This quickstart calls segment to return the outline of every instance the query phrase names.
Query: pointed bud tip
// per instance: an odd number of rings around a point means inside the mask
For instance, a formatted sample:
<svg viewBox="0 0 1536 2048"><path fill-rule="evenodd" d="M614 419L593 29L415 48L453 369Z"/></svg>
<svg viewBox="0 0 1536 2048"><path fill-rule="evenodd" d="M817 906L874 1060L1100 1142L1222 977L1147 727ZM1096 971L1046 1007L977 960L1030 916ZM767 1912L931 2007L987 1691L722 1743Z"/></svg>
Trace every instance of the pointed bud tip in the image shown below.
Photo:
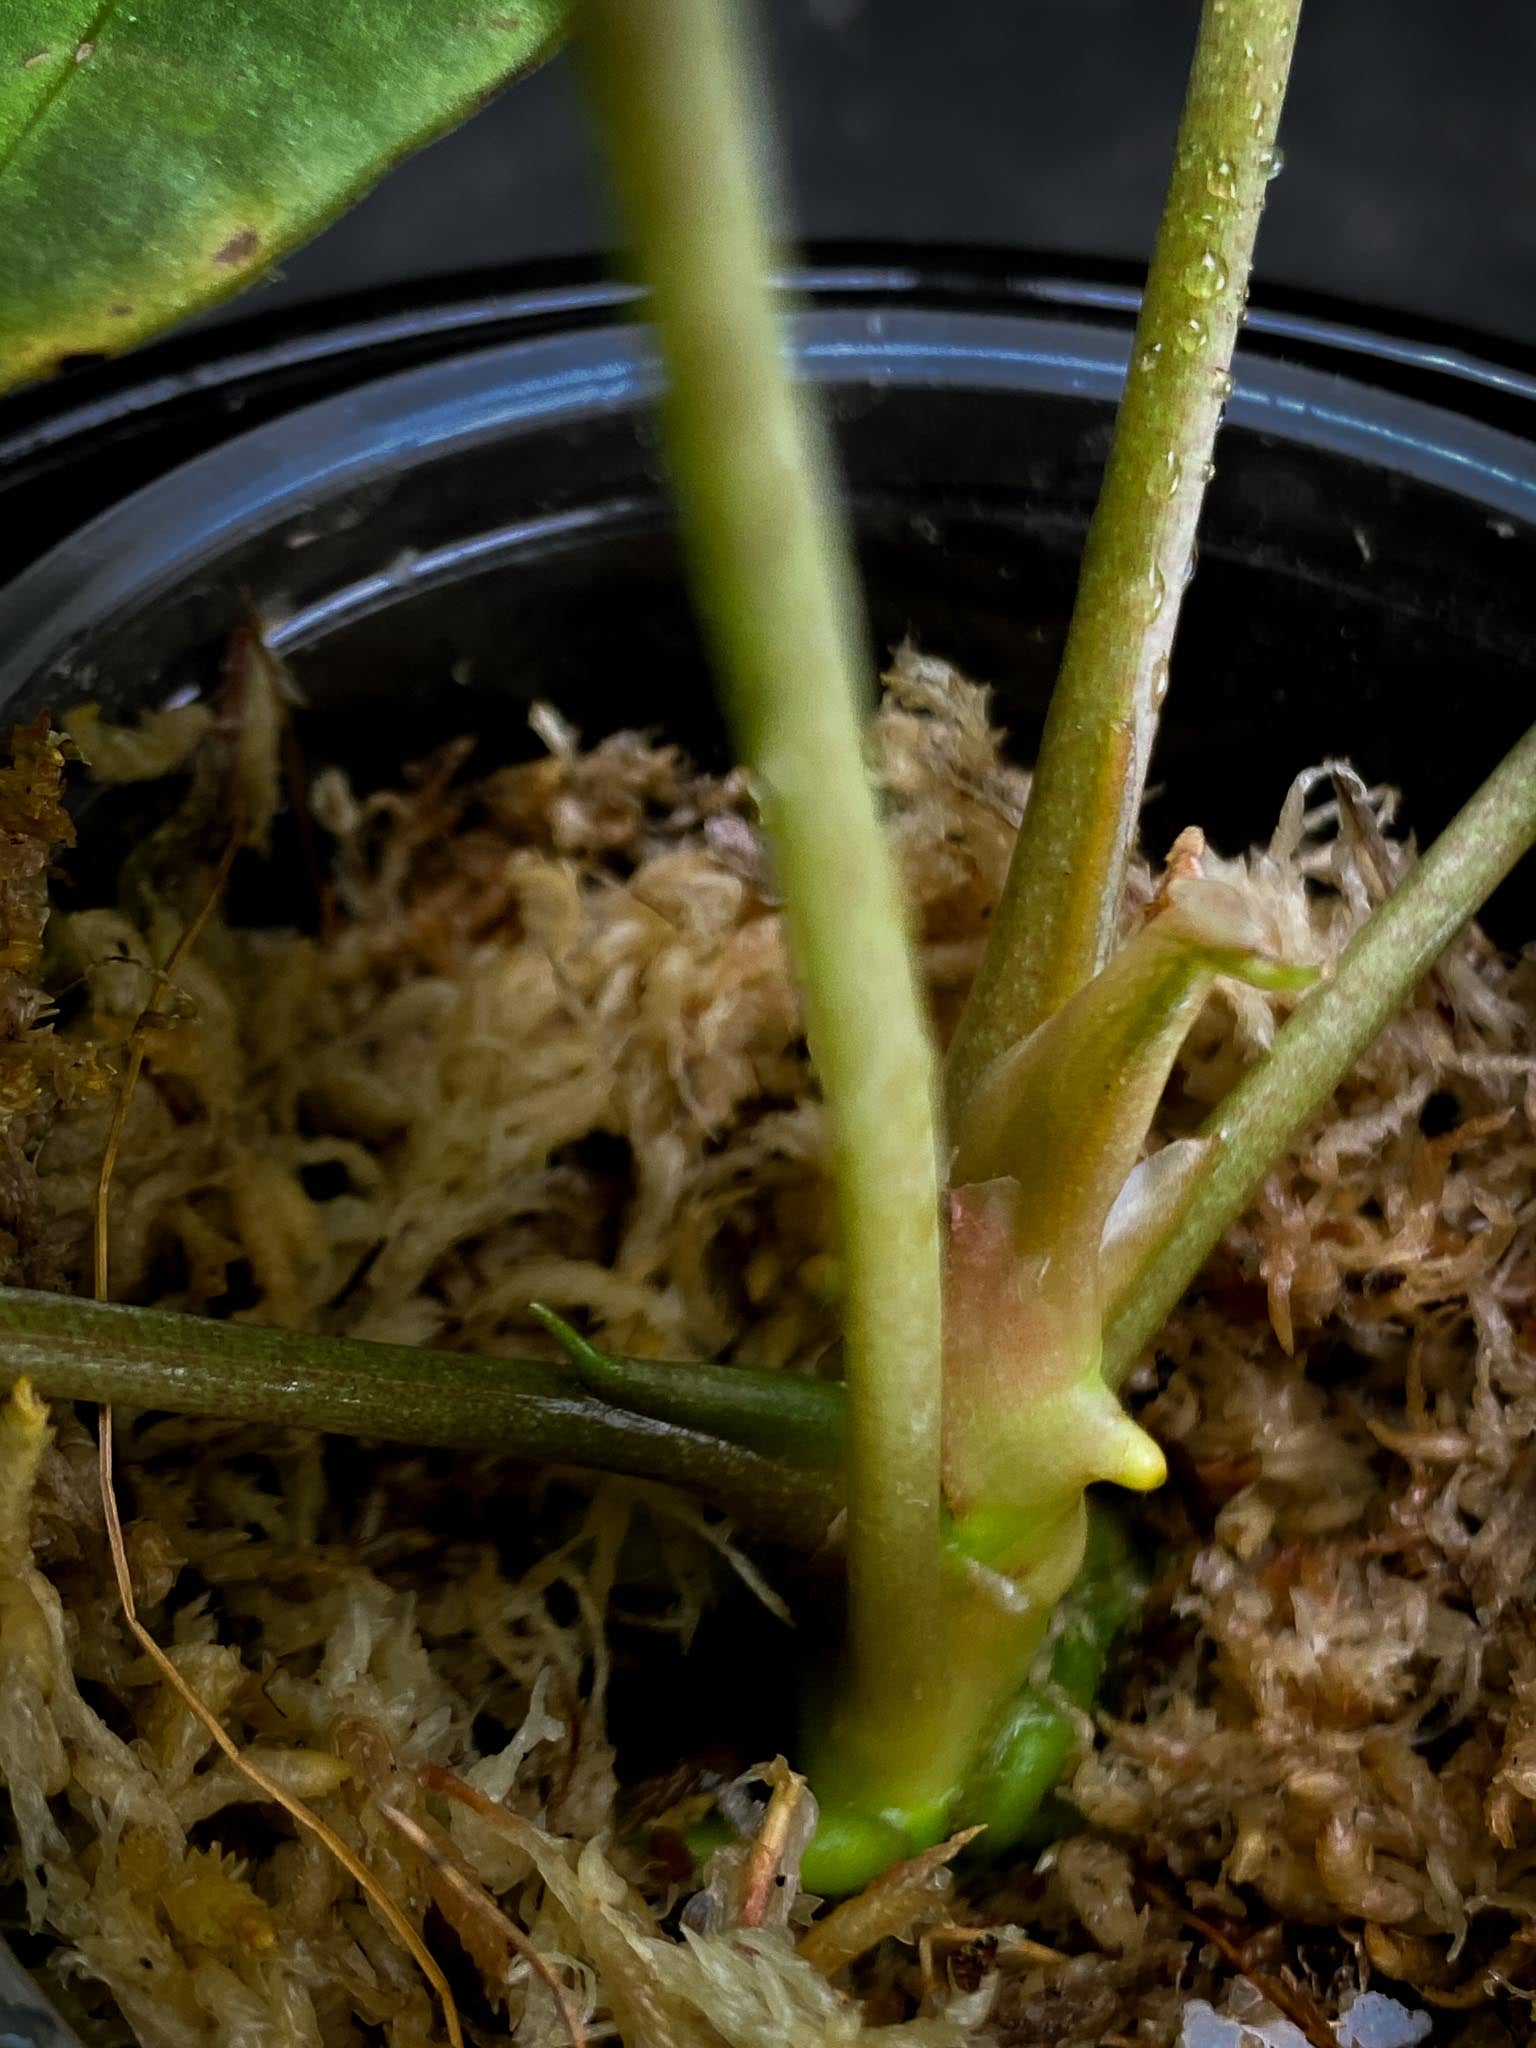
<svg viewBox="0 0 1536 2048"><path fill-rule="evenodd" d="M1162 1486L1167 1479L1167 1464L1161 1448L1149 1434L1127 1416L1109 1394L1114 1410L1113 1423L1108 1421L1098 1447L1102 1455L1102 1466L1097 1476L1104 1481L1135 1492L1151 1492Z"/></svg>

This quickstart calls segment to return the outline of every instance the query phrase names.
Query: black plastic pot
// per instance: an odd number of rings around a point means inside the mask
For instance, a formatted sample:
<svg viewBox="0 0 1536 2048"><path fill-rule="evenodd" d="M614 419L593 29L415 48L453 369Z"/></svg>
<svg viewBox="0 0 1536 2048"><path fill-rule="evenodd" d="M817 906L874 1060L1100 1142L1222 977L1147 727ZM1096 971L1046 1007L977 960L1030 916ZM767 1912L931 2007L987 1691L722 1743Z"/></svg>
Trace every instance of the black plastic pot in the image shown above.
<svg viewBox="0 0 1536 2048"><path fill-rule="evenodd" d="M305 751L377 776L446 735L480 732L487 756L528 749L527 704L549 697L591 737L622 723L665 726L710 754L721 745L677 558L649 406L659 376L646 332L621 324L634 295L585 271L549 270L445 289L432 304L376 301L301 329L264 323L174 345L0 405L0 662L0 702L11 717L93 696L118 712L208 688L246 590L267 615L308 696ZM1148 832L1158 842L1192 819L1230 848L1266 832L1293 773L1324 755L1348 755L1368 778L1398 782L1421 835L1439 826L1533 715L1531 581L1536 562L1536 374L1461 337L1379 333L1293 303L1250 318L1156 762ZM997 686L1003 717L1029 750L1052 675L1129 342L1136 292L1126 276L945 252L834 254L803 274L792 342L802 372L823 386L845 465L877 650L908 634ZM1533 886L1517 877L1501 901L1505 937L1532 932ZM0 1974L0 2022L29 2038Z"/></svg>
<svg viewBox="0 0 1536 2048"><path fill-rule="evenodd" d="M244 588L271 617L312 701L308 746L381 773L436 736L479 729L491 750L526 746L525 704L550 696L587 730L660 721L707 745L716 727L677 563L649 406L658 373L644 330L616 324L634 295L575 272L541 272L408 311L384 307L307 332L220 333L217 357L189 362L187 341L45 393L0 408L0 528L14 553L90 511L0 592L0 699L18 711L91 693L118 707L205 687ZM1293 771L1327 751L1405 788L1409 821L1424 832L1440 824L1530 717L1528 589L1536 548L1536 375L1451 342L1385 336L1288 306L1250 319L1179 651L1148 830L1161 839L1194 816L1229 846L1265 829ZM1071 278L1028 264L876 253L808 269L794 335L801 366L825 388L846 467L878 647L909 633L997 685L1004 715L1027 750L1047 691L1126 353L1135 290L1109 275Z"/></svg>

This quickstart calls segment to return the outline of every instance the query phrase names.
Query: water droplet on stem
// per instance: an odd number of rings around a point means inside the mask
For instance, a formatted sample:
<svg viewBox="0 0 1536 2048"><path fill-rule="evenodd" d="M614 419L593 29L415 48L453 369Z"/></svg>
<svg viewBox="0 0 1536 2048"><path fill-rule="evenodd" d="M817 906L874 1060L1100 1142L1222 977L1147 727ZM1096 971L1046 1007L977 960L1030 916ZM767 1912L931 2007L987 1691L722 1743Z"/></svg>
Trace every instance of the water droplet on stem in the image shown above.
<svg viewBox="0 0 1536 2048"><path fill-rule="evenodd" d="M1225 288L1228 281L1227 267L1221 257L1215 250L1207 249L1186 269L1184 283L1190 295L1202 301L1214 300Z"/></svg>
<svg viewBox="0 0 1536 2048"><path fill-rule="evenodd" d="M1151 497L1170 502L1177 494L1182 481L1183 469L1181 460L1176 451L1171 448L1164 452L1163 462L1154 466L1148 475L1146 483L1147 494Z"/></svg>

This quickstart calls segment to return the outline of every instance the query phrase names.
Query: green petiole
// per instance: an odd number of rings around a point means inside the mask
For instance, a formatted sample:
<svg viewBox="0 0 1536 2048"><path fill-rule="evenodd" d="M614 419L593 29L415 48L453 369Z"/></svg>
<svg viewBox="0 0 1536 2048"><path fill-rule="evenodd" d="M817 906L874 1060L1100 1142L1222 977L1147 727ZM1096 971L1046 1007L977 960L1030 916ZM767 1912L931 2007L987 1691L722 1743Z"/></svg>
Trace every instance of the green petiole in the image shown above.
<svg viewBox="0 0 1536 2048"><path fill-rule="evenodd" d="M825 1109L841 1230L847 1434L844 1465L849 1612L844 1694L850 1723L881 1747L935 1705L945 1680L912 1646L938 1637L942 1604L940 1457L942 1348L936 1076L891 853L881 828L864 751L868 661L854 572L821 425L788 374L768 279L774 265L768 193L747 56L726 0L584 0L577 14L607 143L668 361L667 448L699 605L742 757L754 775L772 844Z"/></svg>
<svg viewBox="0 0 1536 2048"><path fill-rule="evenodd" d="M957 1121L980 1074L1008 1046L1051 1014L1103 965L1113 944L1145 779L1223 407L1266 189L1277 162L1276 138L1302 0L1205 0L1173 165L1108 463L1085 548L1069 634L992 940L947 1058L946 1090L951 1121Z"/></svg>
<svg viewBox="0 0 1536 2048"><path fill-rule="evenodd" d="M291 1426L388 1441L473 1450L543 1463L604 1470L682 1485L745 1523L810 1552L822 1547L841 1503L839 1481L822 1456L806 1467L710 1431L632 1411L587 1391L567 1367L550 1362L437 1353L404 1346L283 1331L13 1290L0 1290L0 1353L9 1379L27 1378L45 1396ZM809 1437L807 1399L821 1398L824 1426L835 1433L841 1405L840 1389L804 1381L787 1434ZM755 1418L759 1444L769 1442L768 1407L760 1396ZM694 1368L727 1379L731 1368Z"/></svg>
<svg viewBox="0 0 1536 2048"><path fill-rule="evenodd" d="M1111 1307L1105 1334L1104 1374L1112 1385L1120 1384L1168 1317L1227 1228L1236 1220L1294 1134L1322 1111L1355 1062L1406 1001L1448 943L1536 841L1536 732L1532 727L1348 944L1332 976L1307 997L1277 1037L1273 1047L1213 1112L1202 1129L1203 1154L1172 1204L1166 1228L1150 1243Z"/></svg>
<svg viewBox="0 0 1536 2048"><path fill-rule="evenodd" d="M846 1426L845 1399L841 1385L768 1369L616 1357L589 1343L564 1318L536 1302L529 1310L561 1346L586 1391L630 1414L712 1434L740 1446L806 1466L836 1466L843 1455Z"/></svg>

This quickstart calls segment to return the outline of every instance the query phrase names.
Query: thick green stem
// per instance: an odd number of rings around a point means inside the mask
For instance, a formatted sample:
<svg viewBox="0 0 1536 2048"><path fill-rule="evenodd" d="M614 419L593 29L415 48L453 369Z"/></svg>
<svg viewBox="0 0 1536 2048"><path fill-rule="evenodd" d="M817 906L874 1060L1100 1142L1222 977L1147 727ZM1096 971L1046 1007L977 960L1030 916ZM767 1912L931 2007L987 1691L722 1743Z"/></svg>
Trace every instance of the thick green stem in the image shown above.
<svg viewBox="0 0 1536 2048"><path fill-rule="evenodd" d="M986 1065L1083 987L1107 957L1113 938L1169 661L1246 295L1301 0L1205 0L1175 159L1103 485L1086 543L1074 612L1025 815L987 954L949 1055L947 1086L951 1127Z"/></svg>
<svg viewBox="0 0 1536 2048"><path fill-rule="evenodd" d="M5 1380L25 1377L44 1395L309 1429L413 1444L468 1449L538 1462L587 1467L676 1483L725 1508L742 1521L808 1550L821 1546L841 1502L835 1471L777 1461L714 1434L639 1415L588 1394L567 1367L553 1363L428 1352L410 1347L302 1334L19 1291L0 1290L0 1362ZM826 1425L835 1437L839 1390L825 1387ZM730 1368L683 1367L678 1371L730 1378ZM803 1405L810 1383L796 1391Z"/></svg>
<svg viewBox="0 0 1536 2048"><path fill-rule="evenodd" d="M587 0L579 13L612 156L669 360L668 445L698 599L722 677L739 747L755 774L775 853L828 1120L841 1217L848 1408L847 1484L851 1686L855 1718L865 1726L903 1725L942 1679L913 1648L937 1640L940 1603L940 1262L933 1064L912 968L893 861L881 833L862 746L864 647L849 553L838 523L827 451L804 397L791 384L766 279L773 265L766 200L755 165L763 150L729 0Z"/></svg>
<svg viewBox="0 0 1536 2048"><path fill-rule="evenodd" d="M1203 1126L1212 1149L1182 1193L1166 1235L1151 1251L1114 1307L1106 1332L1105 1371L1112 1385L1121 1382L1158 1331L1224 1232L1236 1220L1292 1137L1321 1111L1360 1055L1410 996L1446 945L1536 840L1536 732L1533 727L1349 943L1331 978L1305 1000L1278 1036L1271 1051L1231 1092Z"/></svg>

